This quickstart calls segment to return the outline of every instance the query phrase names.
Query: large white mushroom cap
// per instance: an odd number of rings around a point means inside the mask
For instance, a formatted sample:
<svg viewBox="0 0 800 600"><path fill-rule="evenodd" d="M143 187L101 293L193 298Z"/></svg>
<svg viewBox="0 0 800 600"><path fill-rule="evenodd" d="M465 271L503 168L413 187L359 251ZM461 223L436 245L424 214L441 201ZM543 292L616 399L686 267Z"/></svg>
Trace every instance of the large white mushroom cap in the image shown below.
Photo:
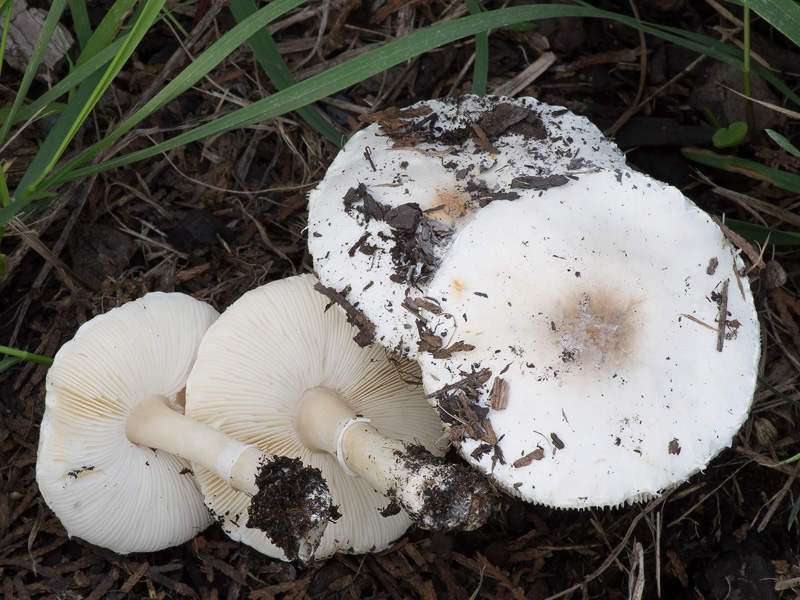
<svg viewBox="0 0 800 600"><path fill-rule="evenodd" d="M424 383L455 438L459 438L462 455L507 490L531 501L562 507L612 506L648 497L688 479L728 445L747 416L755 387L760 345L759 324L740 258L711 219L677 190L642 175L618 170L583 174L570 183L511 202L496 202L483 209L457 236L426 292L431 308L423 331L442 340L441 347L475 346L438 359L429 351L420 354Z"/></svg>
<svg viewBox="0 0 800 600"><path fill-rule="evenodd" d="M413 357L417 354L414 307L402 306L405 299L423 290L447 250L453 235L471 220L480 208L493 201L519 197L531 189L546 189L564 184L575 174L602 168L625 167L621 151L587 120L561 107L549 106L532 98L466 97L420 102L399 113L386 114L381 120L354 135L332 163L320 185L309 195L309 249L314 259L314 268L323 284L338 291L374 324L374 339L399 355Z"/></svg>
<svg viewBox="0 0 800 600"><path fill-rule="evenodd" d="M170 454L129 442L126 436L126 421L138 402L157 395L167 398L175 409L182 412L182 394L201 338L218 315L213 308L186 295L155 292L85 322L73 339L60 349L47 376L45 413L42 420L36 472L40 492L71 535L121 553L158 550L188 541L212 522L187 461Z"/></svg>
<svg viewBox="0 0 800 600"><path fill-rule="evenodd" d="M405 511L389 515L389 499L375 492L365 480L345 473L336 458L324 452L312 452L302 444L295 427L298 402L309 389L326 388L339 394L355 413L388 436L409 443L419 443L436 453L435 443L441 434L441 426L418 386L407 378L420 377L416 364L388 360L385 350L377 345L363 349L352 341L354 331L342 310L313 289L316 279L308 275L273 282L246 293L227 309L203 340L196 364L187 384L187 416L215 427L244 442L257 445L267 454L301 459L305 465L320 469L342 516L327 527L315 556L321 559L338 552L362 553L386 548L412 524ZM259 530L247 526L250 498L204 469L197 468L195 472L209 506L232 538L248 544L267 555L285 559L285 555Z"/></svg>

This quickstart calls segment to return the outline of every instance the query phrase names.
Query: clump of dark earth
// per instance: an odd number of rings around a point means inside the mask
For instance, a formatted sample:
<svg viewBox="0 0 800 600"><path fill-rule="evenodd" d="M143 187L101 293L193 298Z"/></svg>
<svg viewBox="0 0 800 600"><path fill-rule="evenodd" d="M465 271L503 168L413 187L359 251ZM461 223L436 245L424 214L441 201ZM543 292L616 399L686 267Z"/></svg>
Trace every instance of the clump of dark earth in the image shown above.
<svg viewBox="0 0 800 600"><path fill-rule="evenodd" d="M462 465L455 465L443 457L434 456L423 447L418 445L410 445L405 452L395 452L396 457L403 462L410 472L433 471L436 475L430 479L438 482L425 489L422 509L418 513L415 522L421 529L443 530L459 530L468 531L476 529L487 521L493 510L495 503L494 491L484 477L474 470Z"/></svg>
<svg viewBox="0 0 800 600"><path fill-rule="evenodd" d="M305 466L299 458L277 457L275 459L264 463L256 478L256 482L259 492L254 496L248 509L247 527L262 530L278 548L282 549L290 561L297 558L302 543L309 538L309 534L320 525L321 520L335 521L341 516L336 505L332 504L330 493L319 469Z"/></svg>

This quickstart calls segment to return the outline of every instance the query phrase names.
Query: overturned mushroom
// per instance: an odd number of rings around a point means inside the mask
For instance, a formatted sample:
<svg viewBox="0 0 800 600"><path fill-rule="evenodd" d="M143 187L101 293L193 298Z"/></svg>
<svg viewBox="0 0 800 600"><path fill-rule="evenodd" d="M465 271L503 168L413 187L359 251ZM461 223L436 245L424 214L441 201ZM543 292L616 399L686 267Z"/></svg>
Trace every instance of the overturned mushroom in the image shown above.
<svg viewBox="0 0 800 600"><path fill-rule="evenodd" d="M440 356L429 350L420 354L424 383L464 457L508 491L531 501L562 507L613 506L650 497L689 478L728 445L747 416L755 387L760 345L759 324L740 258L710 217L674 189L642 175L620 170L584 174L562 187L529 194L523 201L488 205L455 239L427 291L438 310L424 313L425 326L445 347L460 339L472 349Z"/></svg>
<svg viewBox="0 0 800 600"><path fill-rule="evenodd" d="M96 317L82 326L73 339L61 348L47 377L46 408L41 428L36 477L43 496L71 535L121 553L156 550L187 541L213 521L195 482L190 460L206 466L249 495L258 494L255 478L261 466L271 460L258 449L183 416L183 391L201 339L218 314L209 306L183 294L153 293ZM320 518L305 531L298 532L298 552L310 556L327 522L324 506L319 506ZM329 496L317 472L314 487L305 492L312 502Z"/></svg>
<svg viewBox="0 0 800 600"><path fill-rule="evenodd" d="M316 557L323 558L338 551L359 553L384 548L407 529L412 520L426 528L476 528L488 518L491 497L488 486L480 475L431 455L442 428L418 387L418 373L408 361L390 361L380 346L361 348L352 341L353 331L343 311L314 289L315 279L307 275L276 281L249 292L236 301L209 330L200 347L197 362L187 384L187 415L212 425L234 437L260 447L265 452L299 459L321 471L343 516L326 529ZM250 499L201 468L196 475L206 498L230 535L273 557L283 555L253 524L262 516L251 510Z"/></svg>
<svg viewBox="0 0 800 600"><path fill-rule="evenodd" d="M403 110L381 112L375 123L353 136L331 165L319 186L309 196L309 247L319 279L362 313L359 339L367 344L373 338L400 356L414 357L418 353L416 320L420 306L412 300L422 295L454 236L481 208L498 200L512 201L530 192L564 185L574 175L600 168L625 167L623 155L593 124L561 107L548 106L532 98L466 97L423 102Z"/></svg>

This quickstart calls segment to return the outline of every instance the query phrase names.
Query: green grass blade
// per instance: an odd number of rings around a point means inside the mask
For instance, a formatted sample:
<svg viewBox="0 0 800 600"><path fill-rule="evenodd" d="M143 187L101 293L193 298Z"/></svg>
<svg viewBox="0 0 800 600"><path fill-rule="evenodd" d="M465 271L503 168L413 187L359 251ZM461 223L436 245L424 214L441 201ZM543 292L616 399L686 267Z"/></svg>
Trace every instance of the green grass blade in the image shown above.
<svg viewBox="0 0 800 600"><path fill-rule="evenodd" d="M51 358L8 347L0 345L0 354L5 354L20 360L25 360L42 364L49 365L53 365L53 359Z"/></svg>
<svg viewBox="0 0 800 600"><path fill-rule="evenodd" d="M17 188L15 195L17 201L23 201L32 189L45 179L61 157L83 123L102 95L122 68L158 16L165 0L147 0L137 19L130 24L129 33L118 52L112 59L104 71L97 71L88 78L73 97L31 163ZM119 28L120 22L103 20L107 27L100 27L90 41L89 46L93 45L96 38L106 43L113 27ZM21 204L15 207L21 210L24 205ZM103 48L96 46L97 52ZM132 3L136 0L125 0ZM5 220L0 225L5 225Z"/></svg>
<svg viewBox="0 0 800 600"><path fill-rule="evenodd" d="M564 16L609 17L610 13L598 9L564 5L537 5L512 7L464 17L423 30L389 43L371 52L334 67L275 94L199 127L146 149L125 155L101 164L72 171L67 169L52 178L48 184L54 185L80 177L118 167L150 157L202 138L260 122L286 113L338 92L365 79L424 52L480 32L538 19ZM4 224L4 212L0 210L0 225ZM278 4L279 0L264 8ZM94 147L86 151L94 153Z"/></svg>
<svg viewBox="0 0 800 600"><path fill-rule="evenodd" d="M770 244L777 245L788 245L795 246L800 245L800 233L783 231L743 221L726 218L725 223L732 230L740 235L748 241L752 243L763 244L768 240Z"/></svg>
<svg viewBox="0 0 800 600"><path fill-rule="evenodd" d="M800 176L773 168L767 167L757 162L733 156L721 155L706 150L686 149L682 153L688 158L702 164L745 175L752 178L768 182L794 193L800 194Z"/></svg>
<svg viewBox="0 0 800 600"><path fill-rule="evenodd" d="M11 17L11 13L13 5L11 1L5 1L0 7L0 11L5 11L5 16L3 30L0 39L0 69L2 66L2 62L5 56L5 52L9 28Z"/></svg>
<svg viewBox="0 0 800 600"><path fill-rule="evenodd" d="M701 43L695 38L689 39L641 22L587 6L549 5L535 5L506 8L469 16L431 27L390 43L372 52L337 66L242 109L146 149L128 154L91 167L77 168L92 156L119 137L118 132L89 149L74 161L47 180L42 188L145 159L179 146L216 134L263 121L307 105L324 97L338 92L386 69L436 47L491 29L506 27L550 17L596 17L616 20L705 54L712 52L725 57L726 61L736 60L730 48L716 48L713 40L704 37L705 43ZM129 123L118 131L125 131L179 93L188 81L194 82L197 71L207 72L219 59L211 53L240 38L241 26L254 26L256 17L264 11L285 3L281 0L277 0L238 25L195 61L204 65L189 73L184 72L170 84ZM4 224L9 217L5 209L0 211L0 225ZM256 33L257 29L250 29L245 39Z"/></svg>
<svg viewBox="0 0 800 600"><path fill-rule="evenodd" d="M742 50L719 41L700 34L671 27L641 22L626 16L619 15L615 17L618 21L699 53L732 66L740 70L744 69L744 54ZM758 74L796 104L800 105L800 97L782 81L768 69L756 61L752 66L752 70Z"/></svg>
<svg viewBox="0 0 800 600"><path fill-rule="evenodd" d="M114 142L148 116L168 103L193 85L262 27L298 5L302 4L303 0L275 0L225 34L205 52L197 58L179 74L145 106L117 129L69 163L48 179L45 185L39 186L39 190L23 199L18 199L14 204L23 207L32 201L47 196L46 188L58 182L74 179L85 175L86 171L73 177L69 175L77 166L87 161L98 152ZM0 227L19 211L4 209L0 211ZM76 71L86 68L90 63L99 62L108 48L79 67Z"/></svg>
<svg viewBox="0 0 800 600"><path fill-rule="evenodd" d="M84 50L92 34L87 8L84 0L70 0L70 10L79 47Z"/></svg>
<svg viewBox="0 0 800 600"><path fill-rule="evenodd" d="M59 103L54 103L52 104L46 104L38 111L29 105L21 108L15 115L15 124L26 121L33 118L40 118L47 115L61 113L65 108L67 104ZM4 123L11 113L11 109L0 109L0 123Z"/></svg>
<svg viewBox="0 0 800 600"><path fill-rule="evenodd" d="M488 32L480 32L475 35L475 60L473 68L473 72L472 93L479 95L484 95L486 91L488 79L489 55ZM465 0L470 14L475 15L485 11L485 9L474 0Z"/></svg>
<svg viewBox="0 0 800 600"><path fill-rule="evenodd" d="M136 4L136 0L117 0L111 7L84 48L76 63L76 67L84 63L110 44L117 36L126 17Z"/></svg>
<svg viewBox="0 0 800 600"><path fill-rule="evenodd" d="M0 361L0 373L5 371L22 360L21 358L17 357L8 357Z"/></svg>
<svg viewBox="0 0 800 600"><path fill-rule="evenodd" d="M776 29L791 40L795 45L800 46L800 5L794 0L744 0L744 4L749 7Z"/></svg>
<svg viewBox="0 0 800 600"><path fill-rule="evenodd" d="M295 84L295 80L278 49L270 33L266 28L262 28L248 40L249 44L262 67L278 90L283 90ZM318 132L327 138L339 147L343 145L344 137L319 111L316 107L310 105L297 109L298 114ZM241 22L257 12L257 8L252 0L231 0L230 8L237 22Z"/></svg>
<svg viewBox="0 0 800 600"><path fill-rule="evenodd" d="M34 79L38 67L42 61L46 48L53 36L68 0L53 0L46 17L42 32L37 42L16 94L11 110L11 118L5 122L0 130L0 146L4 143L8 135L11 125L15 120L14 116L20 109Z"/></svg>
<svg viewBox="0 0 800 600"><path fill-rule="evenodd" d="M255 33L270 22L303 3L303 0L275 0L225 34L215 43L181 72L139 111L117 129L62 168L35 189L31 190L24 198L17 198L12 206L0 209L0 227L4 226L10 219L35 200L50 198L54 195L48 191L48 187L63 181L71 180L86 175L86 170L75 176L69 175L77 166L87 161L98 152L118 139L148 116L175 98L198 81ZM109 47L103 50L76 69L76 73L88 68L90 64L100 63L113 47L117 51L109 56L109 60L119 53L123 43L127 43L127 37L122 40L117 40ZM78 107L80 103L74 100L70 103ZM36 210L41 208L47 203L41 203Z"/></svg>
<svg viewBox="0 0 800 600"><path fill-rule="evenodd" d="M117 40L80 66L71 71L68 75L57 83L28 106L22 107L14 115L13 124L26 121L38 112L51 105L60 111L67 105L55 104L54 102L57 98L70 91L84 81L94 72L106 65L121 48L128 34ZM11 114L10 109L2 109L0 113L0 123L5 123Z"/></svg>
<svg viewBox="0 0 800 600"><path fill-rule="evenodd" d="M0 167L0 206L5 207L10 205L11 201L9 191L7 185L6 177L1 164ZM1 227L0 230L0 238L2 238L4 231Z"/></svg>
<svg viewBox="0 0 800 600"><path fill-rule="evenodd" d="M797 516L800 511L800 497L795 502L789 516L788 521L787 530L790 530L792 525L794 522ZM794 458L800 458L800 455L799 455Z"/></svg>

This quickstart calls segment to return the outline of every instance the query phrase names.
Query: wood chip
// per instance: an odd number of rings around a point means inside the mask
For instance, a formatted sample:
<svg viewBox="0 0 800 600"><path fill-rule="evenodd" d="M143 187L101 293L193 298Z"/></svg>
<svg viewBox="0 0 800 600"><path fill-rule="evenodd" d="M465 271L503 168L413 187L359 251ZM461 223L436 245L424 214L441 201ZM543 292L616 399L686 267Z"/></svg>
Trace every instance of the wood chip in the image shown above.
<svg viewBox="0 0 800 600"><path fill-rule="evenodd" d="M513 462L513 466L516 468L519 468L530 465L534 461L538 461L544 459L544 450L540 447Z"/></svg>
<svg viewBox="0 0 800 600"><path fill-rule="evenodd" d="M493 410L504 410L507 406L509 390L509 386L508 382L500 377L496 377L494 380L490 395L491 406Z"/></svg>

